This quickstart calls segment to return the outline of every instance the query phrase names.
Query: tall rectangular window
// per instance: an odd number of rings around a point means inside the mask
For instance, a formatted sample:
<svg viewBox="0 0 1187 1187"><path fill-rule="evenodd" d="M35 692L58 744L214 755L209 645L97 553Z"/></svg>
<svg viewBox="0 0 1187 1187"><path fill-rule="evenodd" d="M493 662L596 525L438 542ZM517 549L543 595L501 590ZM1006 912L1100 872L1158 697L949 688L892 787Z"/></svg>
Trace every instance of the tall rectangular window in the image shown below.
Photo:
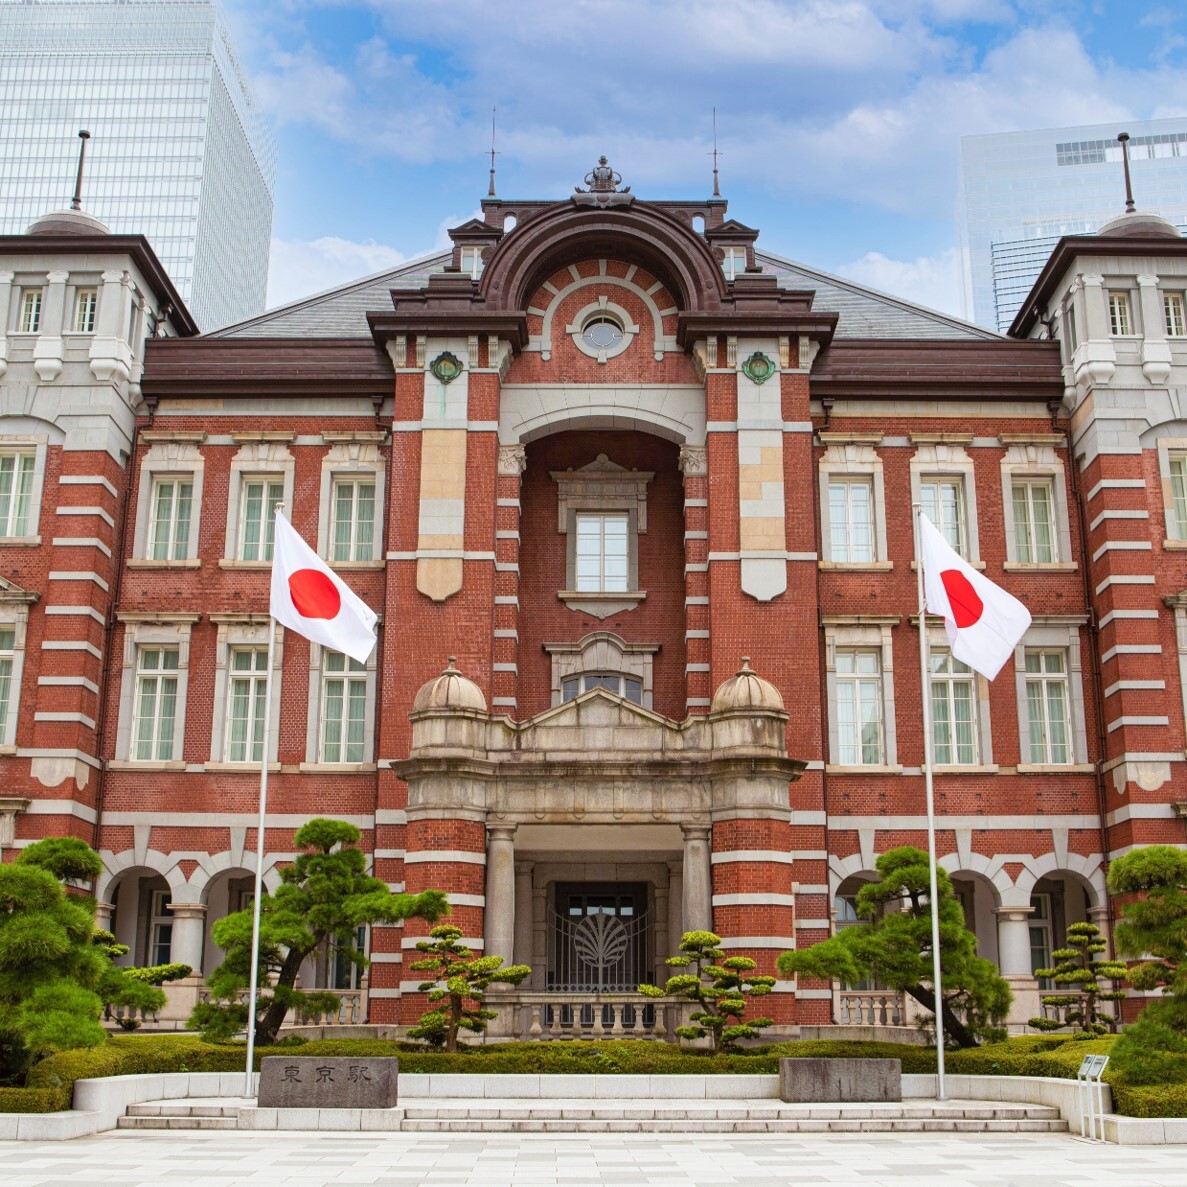
<svg viewBox="0 0 1187 1187"><path fill-rule="evenodd" d="M188 556L193 494L193 482L191 476L154 478L151 499L151 514L149 556L154 560L182 560Z"/></svg>
<svg viewBox="0 0 1187 1187"><path fill-rule="evenodd" d="M1169 460L1173 513L1167 527L1170 538L1178 540L1187 540L1187 456L1173 456Z"/></svg>
<svg viewBox="0 0 1187 1187"><path fill-rule="evenodd" d="M974 765L978 760L975 677L970 668L947 652L936 651L930 654L934 757L938 765Z"/></svg>
<svg viewBox="0 0 1187 1187"><path fill-rule="evenodd" d="M177 648L141 646L137 652L136 701L132 753L138 761L169 761L173 759L178 682L179 652Z"/></svg>
<svg viewBox="0 0 1187 1187"><path fill-rule="evenodd" d="M3 626L0 630L0 741L8 736L7 729L10 717L15 712L18 690L14 689L12 681L13 673L15 641L15 629Z"/></svg>
<svg viewBox="0 0 1187 1187"><path fill-rule="evenodd" d="M737 246L724 248L723 269L726 278L731 281L744 272L746 267L746 248Z"/></svg>
<svg viewBox="0 0 1187 1187"><path fill-rule="evenodd" d="M460 269L462 273L467 274L473 279L477 280L482 272L481 250L475 246L463 246L460 250Z"/></svg>
<svg viewBox="0 0 1187 1187"><path fill-rule="evenodd" d="M0 537L22 537L28 535L31 498L36 461L35 453L7 453L0 455Z"/></svg>
<svg viewBox="0 0 1187 1187"><path fill-rule="evenodd" d="M76 295L74 315L72 326L73 331L77 333L93 333L95 330L98 294L96 289L79 289Z"/></svg>
<svg viewBox="0 0 1187 1187"><path fill-rule="evenodd" d="M1066 764L1071 762L1071 738L1066 653L1062 650L1027 650L1025 657L1025 679L1031 762L1039 764Z"/></svg>
<svg viewBox="0 0 1187 1187"><path fill-rule="evenodd" d="M1187 318L1185 318L1184 297L1183 293L1163 293L1163 306L1166 332L1169 337L1181 337L1187 335Z"/></svg>
<svg viewBox="0 0 1187 1187"><path fill-rule="evenodd" d="M873 650L838 650L836 654L835 673L837 696L836 715L840 764L845 765L881 765L884 761L882 676L879 653Z"/></svg>
<svg viewBox="0 0 1187 1187"><path fill-rule="evenodd" d="M629 587L629 548L628 515L623 513L577 513L576 518L576 590L580 592L626 592Z"/></svg>
<svg viewBox="0 0 1187 1187"><path fill-rule="evenodd" d="M1113 336L1127 336L1133 334L1129 295L1123 292L1108 292L1108 306L1110 322L1110 331Z"/></svg>
<svg viewBox="0 0 1187 1187"><path fill-rule="evenodd" d="M845 480L829 482L830 559L837 563L852 563L871 562L875 560L873 509L873 486L871 481Z"/></svg>
<svg viewBox="0 0 1187 1187"><path fill-rule="evenodd" d="M153 891L151 895L151 907L149 949L149 966L167 964L171 962L173 915L170 903L171 891Z"/></svg>
<svg viewBox="0 0 1187 1187"><path fill-rule="evenodd" d="M367 681L365 665L340 653L323 650L321 763L362 763L365 755L365 724L367 693Z"/></svg>
<svg viewBox="0 0 1187 1187"><path fill-rule="evenodd" d="M228 678L228 711L226 754L227 761L237 763L249 762L258 763L262 761L265 724L267 650L263 648L236 648L231 651Z"/></svg>
<svg viewBox="0 0 1187 1187"><path fill-rule="evenodd" d="M18 321L18 332L23 333L33 334L40 332L43 292L41 288L29 288L23 290L21 298Z"/></svg>
<svg viewBox="0 0 1187 1187"><path fill-rule="evenodd" d="M1054 563L1057 559L1053 519L1053 488L1048 480L1017 480L1012 485L1013 510L1017 558L1019 562L1034 564Z"/></svg>
<svg viewBox="0 0 1187 1187"><path fill-rule="evenodd" d="M938 529L952 548L962 556L967 556L963 483L960 478L927 478L920 483L920 498L923 512Z"/></svg>
<svg viewBox="0 0 1187 1187"><path fill-rule="evenodd" d="M242 480L240 503L239 559L247 561L270 561L273 555L275 520L275 509L283 500L283 482L246 477Z"/></svg>
<svg viewBox="0 0 1187 1187"><path fill-rule="evenodd" d="M333 535L330 559L341 562L373 560L374 556L375 500L376 485L373 479L335 479L332 486Z"/></svg>

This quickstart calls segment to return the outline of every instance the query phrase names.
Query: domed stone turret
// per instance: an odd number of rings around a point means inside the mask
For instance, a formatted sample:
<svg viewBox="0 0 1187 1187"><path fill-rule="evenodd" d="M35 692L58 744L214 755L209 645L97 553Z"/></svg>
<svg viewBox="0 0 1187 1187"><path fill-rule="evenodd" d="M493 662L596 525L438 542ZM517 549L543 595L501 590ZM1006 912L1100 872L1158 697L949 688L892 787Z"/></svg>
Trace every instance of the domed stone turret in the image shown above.
<svg viewBox="0 0 1187 1187"><path fill-rule="evenodd" d="M1154 213L1134 211L1128 211L1108 221L1096 233L1098 237L1142 238L1151 237L1182 238L1180 231L1168 220Z"/></svg>
<svg viewBox="0 0 1187 1187"><path fill-rule="evenodd" d="M463 709L485 712L487 707L483 693L475 683L464 676L456 667L456 657L450 655L447 668L437 677L424 684L418 691L414 699L413 711Z"/></svg>
<svg viewBox="0 0 1187 1187"><path fill-rule="evenodd" d="M81 210L71 209L62 209L45 214L34 221L26 230L26 235L81 236L106 235L110 234L109 229L97 218Z"/></svg>
<svg viewBox="0 0 1187 1187"><path fill-rule="evenodd" d="M742 657L742 666L735 676L723 682L714 695L711 706L711 712L718 712L753 709L784 710L784 701L774 685L757 675L750 667L750 657Z"/></svg>

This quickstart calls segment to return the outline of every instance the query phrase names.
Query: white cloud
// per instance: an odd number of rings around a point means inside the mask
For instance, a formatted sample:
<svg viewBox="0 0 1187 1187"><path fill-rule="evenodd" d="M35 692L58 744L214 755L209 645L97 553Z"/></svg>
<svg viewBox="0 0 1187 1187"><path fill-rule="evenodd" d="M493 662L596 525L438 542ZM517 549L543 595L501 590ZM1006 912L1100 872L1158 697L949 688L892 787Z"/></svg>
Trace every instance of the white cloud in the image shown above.
<svg viewBox="0 0 1187 1187"><path fill-rule="evenodd" d="M398 267L407 257L396 249L373 240L358 242L327 235L314 241L289 241L272 238L267 303L269 308L290 303L322 291L357 280L370 274Z"/></svg>
<svg viewBox="0 0 1187 1187"><path fill-rule="evenodd" d="M860 284L952 316L961 316L961 291L958 250L953 248L932 256L919 257L910 261L895 260L877 252L871 252L852 262L835 269L839 274Z"/></svg>

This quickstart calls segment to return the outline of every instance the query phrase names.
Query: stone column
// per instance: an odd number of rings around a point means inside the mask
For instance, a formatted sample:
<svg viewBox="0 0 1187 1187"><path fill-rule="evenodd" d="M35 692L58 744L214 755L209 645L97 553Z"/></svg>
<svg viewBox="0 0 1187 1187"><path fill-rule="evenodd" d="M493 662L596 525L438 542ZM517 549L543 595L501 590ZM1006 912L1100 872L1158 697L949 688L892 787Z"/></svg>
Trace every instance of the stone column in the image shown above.
<svg viewBox="0 0 1187 1187"><path fill-rule="evenodd" d="M679 859L667 862L669 873L667 955L676 955L679 950L680 940L684 930L683 865Z"/></svg>
<svg viewBox="0 0 1187 1187"><path fill-rule="evenodd" d="M683 931L712 930L711 872L709 838L710 830L707 825L681 825L684 836L683 888Z"/></svg>
<svg viewBox="0 0 1187 1187"><path fill-rule="evenodd" d="M12 284L15 279L15 273L9 271L0 273L0 310L6 311L10 308L11 290ZM0 377L6 373L8 366L8 357L7 322L0 322Z"/></svg>
<svg viewBox="0 0 1187 1187"><path fill-rule="evenodd" d="M532 966L534 933L533 922L533 876L534 864L530 862L516 862L515 867L514 951L514 963Z"/></svg>
<svg viewBox="0 0 1187 1187"><path fill-rule="evenodd" d="M113 903L97 901L95 905L95 925L98 930L112 931L112 924L115 908Z"/></svg>
<svg viewBox="0 0 1187 1187"><path fill-rule="evenodd" d="M499 955L508 963L513 963L515 935L516 880L515 875L514 844L515 825L495 825L487 828L487 855L485 897L484 955Z"/></svg>
<svg viewBox="0 0 1187 1187"><path fill-rule="evenodd" d="M65 303L65 287L70 274L62 269L47 273L40 318L39 335L34 346L33 366L42 382L53 382L63 371L64 347L62 335L66 316Z"/></svg>
<svg viewBox="0 0 1187 1187"><path fill-rule="evenodd" d="M997 918L999 970L1015 995L1008 1020L1010 1030L1021 1031L1030 1018L1038 1015L1041 1009L1040 992L1031 967L1029 920L1034 908L1027 906L1006 906L995 908Z"/></svg>
<svg viewBox="0 0 1187 1187"><path fill-rule="evenodd" d="M206 906L200 904L171 902L169 906L172 916L171 962L189 964L195 974L201 974L205 931Z"/></svg>

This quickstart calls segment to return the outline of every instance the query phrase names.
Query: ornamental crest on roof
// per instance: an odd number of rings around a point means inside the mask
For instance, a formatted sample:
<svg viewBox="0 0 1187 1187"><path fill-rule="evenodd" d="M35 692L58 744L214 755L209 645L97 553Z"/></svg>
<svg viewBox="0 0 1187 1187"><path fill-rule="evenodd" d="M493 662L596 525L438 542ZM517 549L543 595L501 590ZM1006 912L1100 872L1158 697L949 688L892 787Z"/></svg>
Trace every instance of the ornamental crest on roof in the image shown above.
<svg viewBox="0 0 1187 1187"><path fill-rule="evenodd" d="M583 204L591 204L601 206L628 204L633 201L629 186L619 189L622 179L621 174L610 167L606 156L602 155L594 169L585 175L584 180L588 189L579 186L575 187L574 203Z"/></svg>

